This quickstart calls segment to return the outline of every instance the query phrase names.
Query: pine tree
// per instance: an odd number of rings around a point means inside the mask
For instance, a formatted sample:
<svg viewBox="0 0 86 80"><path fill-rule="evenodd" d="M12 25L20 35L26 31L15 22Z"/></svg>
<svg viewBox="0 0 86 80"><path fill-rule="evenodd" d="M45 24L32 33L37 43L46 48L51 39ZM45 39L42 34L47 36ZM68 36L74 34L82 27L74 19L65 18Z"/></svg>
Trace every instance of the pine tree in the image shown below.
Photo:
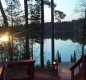
<svg viewBox="0 0 86 80"><path fill-rule="evenodd" d="M5 10L7 17L8 15L8 19L11 23L11 21L14 23L9 25L19 25L21 23L21 19L19 18L21 18L22 10L20 9L21 5L19 1L20 0L5 0L7 6Z"/></svg>
<svg viewBox="0 0 86 80"><path fill-rule="evenodd" d="M61 53L60 55L60 63L61 61Z"/></svg>
<svg viewBox="0 0 86 80"><path fill-rule="evenodd" d="M51 65L50 60L47 60L46 67L49 68L50 68Z"/></svg>
<svg viewBox="0 0 86 80"><path fill-rule="evenodd" d="M76 60L76 54L74 50L74 59L73 61L75 64Z"/></svg>
<svg viewBox="0 0 86 80"><path fill-rule="evenodd" d="M73 58L71 54L71 62L73 62Z"/></svg>

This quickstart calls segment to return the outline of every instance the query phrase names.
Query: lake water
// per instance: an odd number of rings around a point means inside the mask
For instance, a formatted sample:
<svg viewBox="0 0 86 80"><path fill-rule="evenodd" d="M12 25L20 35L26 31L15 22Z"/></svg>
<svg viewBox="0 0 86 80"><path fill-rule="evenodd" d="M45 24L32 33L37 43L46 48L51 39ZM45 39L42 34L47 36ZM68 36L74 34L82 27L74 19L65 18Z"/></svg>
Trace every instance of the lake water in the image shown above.
<svg viewBox="0 0 86 80"><path fill-rule="evenodd" d="M74 53L75 50L76 54L77 60L80 58L82 50L81 48L81 44L80 44L76 42L71 41L73 40L68 39L66 40L56 39L54 40L55 46L55 56L56 58L56 54L58 50L61 55L61 58L62 62L70 62L71 55L75 54ZM49 60L51 61L51 39L45 39L44 42L44 61L45 65L48 59ZM34 59L36 60L36 64L40 64L40 44L36 43L35 43L33 47Z"/></svg>
<svg viewBox="0 0 86 80"><path fill-rule="evenodd" d="M71 55L75 54L74 53L74 51L75 51L77 59L77 60L81 57L82 49L82 45L80 43L73 41L75 40L67 39L59 39L61 38L57 39L54 40L55 45L54 49L55 47L54 51L55 49L55 59L57 55L58 50L61 55L61 61L64 62L70 62L71 60ZM51 63L51 55L52 49L51 45L52 47L51 43L51 39L44 39L44 63L45 65L47 61L50 60ZM40 64L40 44L36 43L34 43L33 46L33 57L35 61L36 64ZM19 54L14 57L18 58L18 61L21 56L20 55L21 55L22 51L22 49L23 49L25 48L21 46L19 47L18 45L19 51L20 49L20 54L19 56ZM2 55L0 55L0 57L3 57L4 60L6 57L6 59L9 57L5 56L6 54L6 53ZM2 58L0 58L1 59L2 61Z"/></svg>

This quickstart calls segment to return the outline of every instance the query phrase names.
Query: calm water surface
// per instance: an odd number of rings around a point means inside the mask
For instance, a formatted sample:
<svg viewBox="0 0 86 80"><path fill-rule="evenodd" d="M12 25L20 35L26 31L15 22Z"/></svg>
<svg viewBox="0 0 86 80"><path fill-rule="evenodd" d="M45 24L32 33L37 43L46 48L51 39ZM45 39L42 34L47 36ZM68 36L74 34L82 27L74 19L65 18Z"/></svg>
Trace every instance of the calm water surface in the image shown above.
<svg viewBox="0 0 86 80"><path fill-rule="evenodd" d="M81 45L80 44L76 42L71 42L73 41L69 39L64 41L65 40L58 39L53 40L55 41L55 57L56 59L56 54L58 50L61 55L61 58L62 62L70 62L70 61L71 54L72 56L75 50L77 58L77 61L81 54ZM45 39L44 42L44 61L46 65L47 60L50 60L51 62L51 39ZM40 45L36 43L35 43L33 47L35 48L33 48L34 52L33 50L34 56L35 61L36 59L36 64L40 64Z"/></svg>

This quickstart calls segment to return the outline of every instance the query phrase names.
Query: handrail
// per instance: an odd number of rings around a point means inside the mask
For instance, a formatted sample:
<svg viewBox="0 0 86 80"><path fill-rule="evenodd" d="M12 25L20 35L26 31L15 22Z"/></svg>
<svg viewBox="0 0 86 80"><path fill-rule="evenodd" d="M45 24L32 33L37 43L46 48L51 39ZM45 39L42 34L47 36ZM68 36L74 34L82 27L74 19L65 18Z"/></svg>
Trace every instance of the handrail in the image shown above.
<svg viewBox="0 0 86 80"><path fill-rule="evenodd" d="M82 58L81 58L69 69L72 70L74 69L82 62Z"/></svg>
<svg viewBox="0 0 86 80"><path fill-rule="evenodd" d="M86 75L85 77L86 71L86 55L83 56L70 68L71 72L71 80L80 80L78 79L86 80ZM79 69L79 71L76 75L77 68L78 66ZM79 66L82 64L82 67Z"/></svg>

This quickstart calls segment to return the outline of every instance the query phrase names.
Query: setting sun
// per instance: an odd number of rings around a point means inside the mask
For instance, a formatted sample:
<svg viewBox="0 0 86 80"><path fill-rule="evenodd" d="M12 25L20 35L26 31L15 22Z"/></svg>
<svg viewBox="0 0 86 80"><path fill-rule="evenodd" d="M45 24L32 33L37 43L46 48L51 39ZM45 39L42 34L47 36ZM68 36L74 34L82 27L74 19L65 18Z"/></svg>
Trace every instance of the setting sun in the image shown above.
<svg viewBox="0 0 86 80"><path fill-rule="evenodd" d="M1 41L9 41L9 39L7 35L1 37Z"/></svg>

